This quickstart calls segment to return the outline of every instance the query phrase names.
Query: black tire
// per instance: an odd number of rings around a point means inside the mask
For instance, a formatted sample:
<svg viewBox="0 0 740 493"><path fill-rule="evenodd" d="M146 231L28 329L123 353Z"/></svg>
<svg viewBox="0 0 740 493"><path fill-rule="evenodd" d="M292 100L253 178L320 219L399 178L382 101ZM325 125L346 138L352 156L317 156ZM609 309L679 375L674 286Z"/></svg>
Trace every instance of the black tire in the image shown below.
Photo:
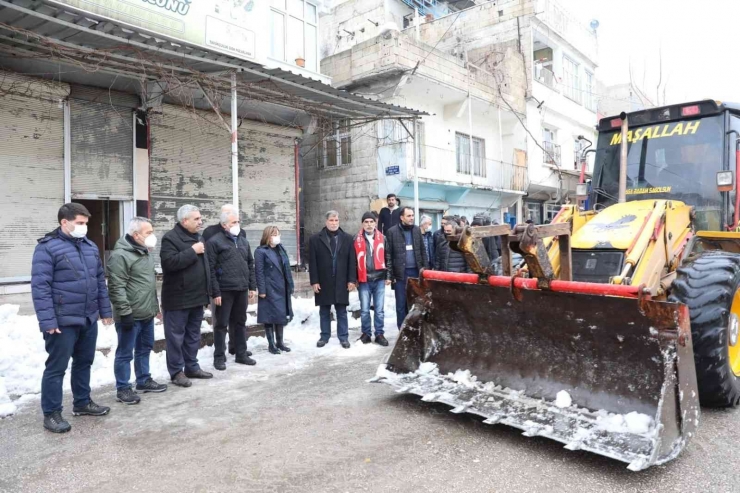
<svg viewBox="0 0 740 493"><path fill-rule="evenodd" d="M669 300L683 303L688 306L690 313L692 337L700 401L701 405L711 407L737 407L740 403L740 380L731 369L728 353L728 347L730 312L736 290L740 287L740 255L717 251L711 251L690 259L678 269L677 278L672 285Z"/></svg>

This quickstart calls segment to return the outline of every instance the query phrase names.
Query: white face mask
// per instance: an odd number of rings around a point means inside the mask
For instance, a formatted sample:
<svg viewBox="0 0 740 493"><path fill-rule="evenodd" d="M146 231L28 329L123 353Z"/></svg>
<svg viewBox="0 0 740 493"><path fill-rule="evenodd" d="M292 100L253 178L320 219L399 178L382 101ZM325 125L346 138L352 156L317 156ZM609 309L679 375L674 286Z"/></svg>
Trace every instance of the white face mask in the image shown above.
<svg viewBox="0 0 740 493"><path fill-rule="evenodd" d="M281 239L280 235L275 235L277 236L272 236L270 241L273 246L276 246L280 244L281 243Z"/></svg>
<svg viewBox="0 0 740 493"><path fill-rule="evenodd" d="M81 238L85 237L88 231L88 228L86 224L84 225L80 225L76 224L78 225L74 225L74 227L70 233L71 236L75 238Z"/></svg>
<svg viewBox="0 0 740 493"><path fill-rule="evenodd" d="M145 240L144 243L146 247L150 249L154 249L156 246L157 242L157 238L154 234L150 234Z"/></svg>
<svg viewBox="0 0 740 493"><path fill-rule="evenodd" d="M232 226L229 230L230 234L234 236L238 236L239 235L241 230L239 225L234 225L236 226Z"/></svg>

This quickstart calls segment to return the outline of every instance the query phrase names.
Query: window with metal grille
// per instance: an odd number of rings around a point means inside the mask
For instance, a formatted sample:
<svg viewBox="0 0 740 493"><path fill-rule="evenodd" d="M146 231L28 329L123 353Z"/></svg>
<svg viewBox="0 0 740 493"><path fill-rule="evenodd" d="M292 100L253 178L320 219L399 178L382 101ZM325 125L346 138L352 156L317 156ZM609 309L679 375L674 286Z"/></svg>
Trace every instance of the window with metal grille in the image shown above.
<svg viewBox="0 0 740 493"><path fill-rule="evenodd" d="M329 134L323 138L323 145L319 145L319 157L318 161L319 167L328 168L350 165L352 159L351 140L351 125L349 120L342 120L338 122L332 122Z"/></svg>

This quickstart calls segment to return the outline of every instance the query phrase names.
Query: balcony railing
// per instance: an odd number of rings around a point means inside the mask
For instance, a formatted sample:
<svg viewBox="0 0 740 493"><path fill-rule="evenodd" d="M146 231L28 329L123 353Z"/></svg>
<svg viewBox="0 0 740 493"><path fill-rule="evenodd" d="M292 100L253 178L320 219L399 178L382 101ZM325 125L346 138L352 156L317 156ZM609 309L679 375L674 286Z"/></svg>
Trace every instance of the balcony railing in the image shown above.
<svg viewBox="0 0 740 493"><path fill-rule="evenodd" d="M561 160L561 146L547 141L543 141L542 145L546 152L543 153L543 163L553 165L560 166Z"/></svg>
<svg viewBox="0 0 740 493"><path fill-rule="evenodd" d="M419 169L419 177L442 182L454 182L463 185L471 185L505 191L525 192L529 186L527 167L492 159L480 158L476 155L470 168L462 168L471 171L463 173L457 172L459 163L469 161L470 156L469 151L458 153L454 150L428 146L421 146L422 158L425 166Z"/></svg>
<svg viewBox="0 0 740 493"><path fill-rule="evenodd" d="M535 79L552 89L556 90L556 85L557 81L554 73L551 69L540 64L535 64Z"/></svg>

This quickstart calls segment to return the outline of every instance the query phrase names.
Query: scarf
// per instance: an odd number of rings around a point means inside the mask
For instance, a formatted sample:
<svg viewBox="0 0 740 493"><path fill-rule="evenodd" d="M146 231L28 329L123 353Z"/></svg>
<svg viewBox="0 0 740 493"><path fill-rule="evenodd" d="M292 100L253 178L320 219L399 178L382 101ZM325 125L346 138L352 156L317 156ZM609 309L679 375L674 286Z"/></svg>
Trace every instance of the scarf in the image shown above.
<svg viewBox="0 0 740 493"><path fill-rule="evenodd" d="M358 280L359 283L367 282L367 270L365 238L365 233L362 229L355 239L355 250L357 258ZM376 270L382 270L386 268L385 263L384 238L378 229L376 229L373 237L372 248L374 264Z"/></svg>

